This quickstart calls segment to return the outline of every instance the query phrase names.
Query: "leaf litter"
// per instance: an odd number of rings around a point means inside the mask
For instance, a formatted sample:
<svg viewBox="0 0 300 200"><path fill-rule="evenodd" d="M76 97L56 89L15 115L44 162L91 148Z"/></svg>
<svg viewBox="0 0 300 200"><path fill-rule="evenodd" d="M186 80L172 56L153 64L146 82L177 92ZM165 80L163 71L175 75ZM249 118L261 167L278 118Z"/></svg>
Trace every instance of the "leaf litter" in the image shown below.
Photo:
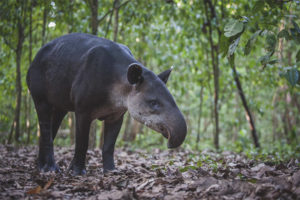
<svg viewBox="0 0 300 200"><path fill-rule="evenodd" d="M300 173L299 160L293 159L286 162L266 162L250 159L244 155L231 152L214 153L210 151L194 152L181 149L163 151L155 148L150 154L143 150L137 150L133 151L126 148L116 149L115 156L116 170L103 174L102 165L102 157L100 149L89 150L87 154L87 175L73 177L67 170L73 155L73 148L55 147L55 157L62 173L39 173L36 166L37 147L30 146L17 148L7 145L0 145L0 199L95 199L99 200L110 199L114 200L123 199L227 199L300 199Z"/></svg>

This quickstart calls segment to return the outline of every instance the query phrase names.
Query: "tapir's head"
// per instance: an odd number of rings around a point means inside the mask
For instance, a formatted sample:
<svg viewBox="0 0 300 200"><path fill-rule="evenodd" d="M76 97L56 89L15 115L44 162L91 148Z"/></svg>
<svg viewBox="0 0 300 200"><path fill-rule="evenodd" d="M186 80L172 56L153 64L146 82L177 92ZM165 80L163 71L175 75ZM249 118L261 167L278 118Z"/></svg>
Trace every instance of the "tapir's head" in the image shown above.
<svg viewBox="0 0 300 200"><path fill-rule="evenodd" d="M128 97L128 111L133 118L158 132L162 133L168 140L168 148L175 148L181 145L185 138L187 132L187 128L185 120L181 112L178 108L172 96L166 86L167 81L171 71L171 69L165 71L158 75L156 75L139 64L134 63L129 66L127 74L128 82L132 85L132 89Z"/></svg>

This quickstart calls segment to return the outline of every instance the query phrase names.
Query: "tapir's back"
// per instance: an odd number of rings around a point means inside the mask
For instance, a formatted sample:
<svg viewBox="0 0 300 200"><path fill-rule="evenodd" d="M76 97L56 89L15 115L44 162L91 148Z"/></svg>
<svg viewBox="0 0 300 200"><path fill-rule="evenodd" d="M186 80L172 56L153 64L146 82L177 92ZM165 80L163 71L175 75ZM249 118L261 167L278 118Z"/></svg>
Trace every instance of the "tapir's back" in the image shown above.
<svg viewBox="0 0 300 200"><path fill-rule="evenodd" d="M118 44L106 39L97 37L93 35L80 33L73 33L58 38L50 42L43 46L36 56L32 64L31 68L40 68L40 70L46 71L50 68L56 68L57 72L60 72L60 70L68 71L68 76L71 73L77 72L78 68L80 68L85 61L86 57L90 50L96 47L102 47L113 54L120 46ZM110 61L114 63L114 60Z"/></svg>
<svg viewBox="0 0 300 200"><path fill-rule="evenodd" d="M120 71L120 69L116 70L114 66L120 66L118 63L124 62L124 66L133 61L134 60L128 48L124 46L105 39L88 34L78 33L72 33L56 39L43 46L36 56L27 74L27 83L33 97L45 99L58 106L66 110L73 110L74 106L70 99L72 85L83 73L87 73L89 67L97 67L98 73L111 71L116 77L115 71ZM95 60L95 62L99 62L99 66L91 66L91 60ZM93 49L97 49L97 55L92 55ZM107 78L108 77L102 74L102 76ZM104 65L100 63L105 61ZM93 56L96 58L91 58Z"/></svg>

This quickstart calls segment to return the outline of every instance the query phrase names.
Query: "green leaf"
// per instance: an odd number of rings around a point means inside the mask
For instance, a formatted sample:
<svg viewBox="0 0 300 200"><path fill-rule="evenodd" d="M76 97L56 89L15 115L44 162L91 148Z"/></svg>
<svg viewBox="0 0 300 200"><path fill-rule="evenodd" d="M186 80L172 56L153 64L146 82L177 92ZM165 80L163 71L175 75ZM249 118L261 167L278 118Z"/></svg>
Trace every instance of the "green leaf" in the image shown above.
<svg viewBox="0 0 300 200"><path fill-rule="evenodd" d="M229 38L228 38L223 35L222 35L220 39L220 54L223 54L223 57L227 55L228 50L230 43Z"/></svg>
<svg viewBox="0 0 300 200"><path fill-rule="evenodd" d="M228 54L229 56L233 55L233 54L235 51L239 43L240 39L240 37L236 38L238 39L233 40L233 41L230 45L228 50Z"/></svg>
<svg viewBox="0 0 300 200"><path fill-rule="evenodd" d="M268 55L263 56L258 59L259 63L260 61L262 65L265 65L269 63L270 61L270 54L266 54Z"/></svg>
<svg viewBox="0 0 300 200"><path fill-rule="evenodd" d="M296 62L300 62L300 51L299 49L296 55Z"/></svg>
<svg viewBox="0 0 300 200"><path fill-rule="evenodd" d="M261 30L259 30L255 32L250 38L247 43L245 47L244 52L245 55L249 55L249 53L250 53L253 46L256 40L258 35L263 31Z"/></svg>
<svg viewBox="0 0 300 200"><path fill-rule="evenodd" d="M291 85L291 86L295 86L297 84L299 77L299 72L296 68L292 68L287 70L285 71L287 72L283 73L283 75L288 81Z"/></svg>
<svg viewBox="0 0 300 200"><path fill-rule="evenodd" d="M243 22L241 22L237 20L230 20L225 26L224 31L226 32L223 34L227 37L231 37L236 35L242 32L244 28L244 26Z"/></svg>
<svg viewBox="0 0 300 200"><path fill-rule="evenodd" d="M294 26L294 27L298 33L300 33L300 29L297 23L293 20L292 21L292 22Z"/></svg>
<svg viewBox="0 0 300 200"><path fill-rule="evenodd" d="M184 167L179 169L180 172L182 173L188 171L190 169L195 170L198 168L195 166L186 166Z"/></svg>
<svg viewBox="0 0 300 200"><path fill-rule="evenodd" d="M272 52L275 50L277 40L275 34L271 33L272 34L268 34L266 38L266 47L265 47L267 51Z"/></svg>
<svg viewBox="0 0 300 200"><path fill-rule="evenodd" d="M274 64L278 62L278 59L273 59L275 60L271 60L267 63L270 64Z"/></svg>
<svg viewBox="0 0 300 200"><path fill-rule="evenodd" d="M230 56L228 56L228 60L231 67L233 68L234 66L234 54Z"/></svg>
<svg viewBox="0 0 300 200"><path fill-rule="evenodd" d="M289 34L288 30L284 29L280 31L277 36L279 38L283 38L284 37L287 41L289 38Z"/></svg>

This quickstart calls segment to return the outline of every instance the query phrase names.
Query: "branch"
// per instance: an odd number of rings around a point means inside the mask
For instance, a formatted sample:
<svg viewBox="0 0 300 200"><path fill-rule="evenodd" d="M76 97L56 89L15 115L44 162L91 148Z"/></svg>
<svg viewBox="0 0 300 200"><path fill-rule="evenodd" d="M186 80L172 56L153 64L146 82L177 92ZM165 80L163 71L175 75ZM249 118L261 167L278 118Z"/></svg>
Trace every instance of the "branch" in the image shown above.
<svg viewBox="0 0 300 200"><path fill-rule="evenodd" d="M98 24L100 24L107 16L113 12L114 8L111 9L106 13L98 20ZM119 9L125 5L129 2L131 1L129 0L121 4L118 8Z"/></svg>
<svg viewBox="0 0 300 200"><path fill-rule="evenodd" d="M98 24L102 23L100 22L103 21L112 11L113 13L113 9L111 9L99 19Z"/></svg>
<svg viewBox="0 0 300 200"><path fill-rule="evenodd" d="M112 17L114 12L112 11L110 15L109 22L108 22L106 30L105 37L106 39L109 29L110 25L112 21ZM113 5L113 9L114 11L114 7Z"/></svg>
<svg viewBox="0 0 300 200"><path fill-rule="evenodd" d="M118 8L119 9L123 6L130 2L130 0L127 0L127 1L121 4Z"/></svg>

